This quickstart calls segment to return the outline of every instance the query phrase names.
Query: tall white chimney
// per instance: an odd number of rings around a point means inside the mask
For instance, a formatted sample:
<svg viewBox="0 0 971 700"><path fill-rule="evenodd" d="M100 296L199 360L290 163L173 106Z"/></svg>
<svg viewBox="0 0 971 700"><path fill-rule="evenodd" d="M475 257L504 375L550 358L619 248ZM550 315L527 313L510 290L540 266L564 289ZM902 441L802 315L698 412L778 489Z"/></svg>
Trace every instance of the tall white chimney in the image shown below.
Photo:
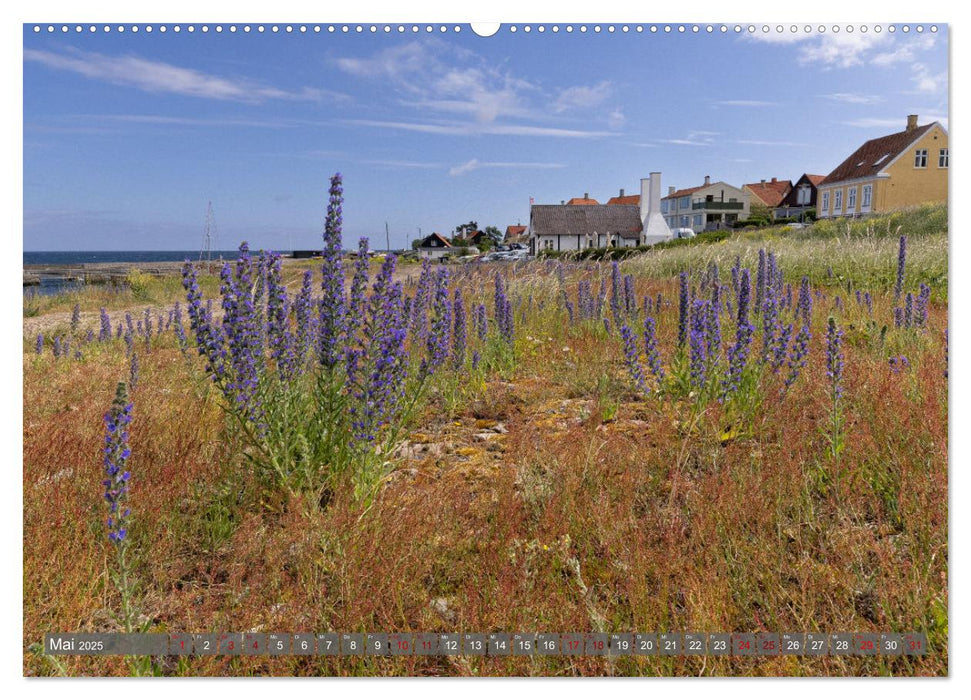
<svg viewBox="0 0 971 700"><path fill-rule="evenodd" d="M651 178L642 178L640 181L640 200L639 204L640 208L640 217L642 222L646 221L651 210L650 204Z"/></svg>
<svg viewBox="0 0 971 700"><path fill-rule="evenodd" d="M642 223L642 233L641 242L645 244L651 244L672 239L673 235L660 212L661 188L661 172L651 172L649 178L641 179L641 194L640 211Z"/></svg>

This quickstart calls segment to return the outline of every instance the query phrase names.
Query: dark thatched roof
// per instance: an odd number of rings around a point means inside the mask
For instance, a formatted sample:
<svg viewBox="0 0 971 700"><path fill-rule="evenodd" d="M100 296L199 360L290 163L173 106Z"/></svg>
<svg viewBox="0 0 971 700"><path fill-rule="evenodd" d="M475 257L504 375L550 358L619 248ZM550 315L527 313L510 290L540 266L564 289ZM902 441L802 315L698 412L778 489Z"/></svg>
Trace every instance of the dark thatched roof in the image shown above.
<svg viewBox="0 0 971 700"><path fill-rule="evenodd" d="M619 235L625 238L639 238L642 228L639 206L627 205L601 205L535 205L531 206L530 225L530 233L535 236L552 235L571 235L592 236L596 234Z"/></svg>

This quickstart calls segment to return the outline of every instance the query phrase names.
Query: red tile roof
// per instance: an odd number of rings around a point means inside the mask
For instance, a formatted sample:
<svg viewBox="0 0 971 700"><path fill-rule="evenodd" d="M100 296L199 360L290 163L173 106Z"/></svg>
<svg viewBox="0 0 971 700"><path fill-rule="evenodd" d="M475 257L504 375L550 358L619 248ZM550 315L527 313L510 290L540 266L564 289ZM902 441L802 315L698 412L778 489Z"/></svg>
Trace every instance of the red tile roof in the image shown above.
<svg viewBox="0 0 971 700"><path fill-rule="evenodd" d="M517 237L525 233L527 227L523 225L518 225L512 226L507 226L505 233L505 240L509 240Z"/></svg>
<svg viewBox="0 0 971 700"><path fill-rule="evenodd" d="M640 205L640 195L626 195L624 196L613 196L605 203L609 205Z"/></svg>
<svg viewBox="0 0 971 700"><path fill-rule="evenodd" d="M678 190L666 196L662 197L662 199L676 198L689 195L711 185L702 185L700 186Z"/></svg>
<svg viewBox="0 0 971 700"><path fill-rule="evenodd" d="M831 172L820 184L829 184L842 181L875 176L914 142L926 134L937 122L867 141Z"/></svg>
<svg viewBox="0 0 971 700"><path fill-rule="evenodd" d="M826 176L821 175L805 174L805 176L814 186L818 186L825 178Z"/></svg>
<svg viewBox="0 0 971 700"><path fill-rule="evenodd" d="M599 203L597 200L589 198L581 198L573 198L566 202L567 205L598 205Z"/></svg>
<svg viewBox="0 0 971 700"><path fill-rule="evenodd" d="M792 183L788 180L779 180L774 178L770 181L742 185L747 190L769 207L776 207L780 205L788 193L792 188Z"/></svg>

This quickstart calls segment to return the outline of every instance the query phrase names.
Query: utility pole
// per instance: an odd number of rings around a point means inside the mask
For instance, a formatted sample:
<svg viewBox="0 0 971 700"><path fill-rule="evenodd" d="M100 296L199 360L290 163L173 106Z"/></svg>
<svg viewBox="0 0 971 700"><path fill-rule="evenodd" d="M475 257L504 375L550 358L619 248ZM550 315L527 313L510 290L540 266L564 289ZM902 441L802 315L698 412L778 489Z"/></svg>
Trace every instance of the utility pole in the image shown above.
<svg viewBox="0 0 971 700"><path fill-rule="evenodd" d="M389 226L387 221L385 222L386 234L386 252L390 254L390 247Z"/></svg>

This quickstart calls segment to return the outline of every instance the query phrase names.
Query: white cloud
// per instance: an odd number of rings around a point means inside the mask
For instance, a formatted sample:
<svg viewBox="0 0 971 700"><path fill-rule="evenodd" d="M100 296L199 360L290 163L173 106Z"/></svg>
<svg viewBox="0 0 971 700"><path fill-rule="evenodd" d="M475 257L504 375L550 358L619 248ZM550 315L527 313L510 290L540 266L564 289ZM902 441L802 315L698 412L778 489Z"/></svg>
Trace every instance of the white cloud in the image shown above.
<svg viewBox="0 0 971 700"><path fill-rule="evenodd" d="M559 113L578 108L585 109L598 106L611 96L612 87L609 81L603 81L595 85L589 86L575 86L564 89L559 94L554 104L554 111Z"/></svg>
<svg viewBox="0 0 971 700"><path fill-rule="evenodd" d="M612 132L600 131L589 131L527 125L479 124L469 124L452 122L434 123L404 122L357 119L353 119L342 122L350 125L365 126L443 135L453 135L460 136L480 134L524 136L541 136L571 138L598 138L612 135Z"/></svg>
<svg viewBox="0 0 971 700"><path fill-rule="evenodd" d="M755 107L774 106L778 104L777 102L754 100L719 100L712 103L721 106Z"/></svg>
<svg viewBox="0 0 971 700"><path fill-rule="evenodd" d="M852 93L833 93L831 94L821 95L821 97L834 101L852 104L874 104L886 101L883 97L876 95L871 95Z"/></svg>
<svg viewBox="0 0 971 700"><path fill-rule="evenodd" d="M273 99L318 101L326 97L347 99L345 95L321 89L305 87L295 90L286 90L243 79L230 79L167 63L133 56L112 56L73 49L64 53L56 53L42 50L26 49L23 53L25 61L32 61L54 69L67 71L89 78L154 93L167 93L211 99L245 102L260 102Z"/></svg>
<svg viewBox="0 0 971 700"><path fill-rule="evenodd" d="M948 76L946 72L932 74L929 68L924 63L914 63L912 66L912 78L914 85L916 91L922 93L937 93L946 91L948 83Z"/></svg>
<svg viewBox="0 0 971 700"><path fill-rule="evenodd" d="M590 114L611 97L613 89L609 81L563 88L545 88L512 73L502 65L493 64L472 51L462 49L436 38L429 39L383 50L367 58L341 58L336 61L337 68L355 76L385 81L390 94L397 97L399 104L421 112L421 121L435 121L428 116L447 116L451 121L442 126L431 125L426 128L397 126L429 133L478 133L573 136L589 134L582 129L571 129L566 121L588 115L616 129L623 123L623 114L619 106L606 116ZM506 123L511 120L526 120L547 126L529 128ZM465 121L459 124L455 120L466 120L477 127L472 129Z"/></svg>
<svg viewBox="0 0 971 700"><path fill-rule="evenodd" d="M553 169L566 167L565 165L557 163L525 162L480 162L478 159L474 158L465 163L452 167L449 171L449 176L460 176L479 169L488 168L527 169Z"/></svg>
<svg viewBox="0 0 971 700"><path fill-rule="evenodd" d="M875 48L888 42L889 35L882 33L844 33L824 33L817 41L800 48L798 60L801 64L816 63L831 66L846 68L864 64L869 55Z"/></svg>
<svg viewBox="0 0 971 700"><path fill-rule="evenodd" d="M855 119L842 122L844 125L863 128L882 128L891 129L895 132L904 130L905 122L903 118L899 116L885 118L869 117ZM940 122L946 129L948 120L946 116L929 113L925 115L920 115L920 110L910 110L909 113L919 113L919 124L926 124L934 122Z"/></svg>
<svg viewBox="0 0 971 700"><path fill-rule="evenodd" d="M683 138L662 139L661 142L673 145L694 146L701 147L713 145L715 141L714 137L719 135L719 133L710 131L700 130L694 130L688 132L687 136Z"/></svg>
<svg viewBox="0 0 971 700"><path fill-rule="evenodd" d="M758 140L739 140L738 143L745 145L770 146L784 146L791 147L806 146L810 144L798 142L788 141Z"/></svg>
<svg viewBox="0 0 971 700"><path fill-rule="evenodd" d="M610 129L620 129L626 121L626 118L621 109L617 108L609 113L607 117L607 124Z"/></svg>
<svg viewBox="0 0 971 700"><path fill-rule="evenodd" d="M396 169L401 168L430 169L434 169L444 167L439 163L399 160L363 160L359 162L366 165L371 165L379 167Z"/></svg>

